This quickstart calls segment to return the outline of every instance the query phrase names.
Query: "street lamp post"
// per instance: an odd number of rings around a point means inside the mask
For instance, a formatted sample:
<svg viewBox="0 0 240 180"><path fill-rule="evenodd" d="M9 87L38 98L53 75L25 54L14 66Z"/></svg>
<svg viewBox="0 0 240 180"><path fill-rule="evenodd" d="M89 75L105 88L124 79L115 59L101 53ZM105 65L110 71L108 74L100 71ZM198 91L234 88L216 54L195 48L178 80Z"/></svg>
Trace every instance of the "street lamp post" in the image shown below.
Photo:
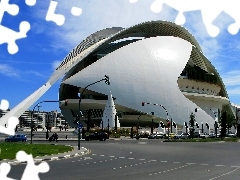
<svg viewBox="0 0 240 180"><path fill-rule="evenodd" d="M86 89L90 86L102 81L106 81L104 82L108 85L110 85L110 81L109 76L105 75L105 78L97 81L88 85L83 89L82 93L80 93L79 102L79 108L78 106L79 110L79 113L78 120L77 124L81 125L80 124L81 113L80 106L82 97ZM78 135L79 133L78 138L78 150L80 150L80 128L78 128Z"/></svg>
<svg viewBox="0 0 240 180"><path fill-rule="evenodd" d="M62 102L60 101L42 101L38 103L34 106L34 107L32 111L31 118L31 140L30 144L32 144L33 128L32 126L33 124L33 114L35 110L35 109L37 106L40 107L40 104L44 102Z"/></svg>
<svg viewBox="0 0 240 180"><path fill-rule="evenodd" d="M153 117L152 118L151 130L151 134L153 134ZM152 116L153 116L154 116L154 112L151 112Z"/></svg>
<svg viewBox="0 0 240 180"><path fill-rule="evenodd" d="M203 134L204 129L203 131L203 122L201 122L201 131Z"/></svg>
<svg viewBox="0 0 240 180"><path fill-rule="evenodd" d="M165 111L167 115L167 120L166 120L168 124L168 140L169 138L169 126L170 126L169 122L169 118L168 113L166 109L163 105L159 104L151 103L142 102L142 106L146 105L144 104L149 104L161 106Z"/></svg>
<svg viewBox="0 0 240 180"><path fill-rule="evenodd" d="M47 119L47 124L46 129L47 127L46 135L46 139L50 138L49 137L49 114L48 112Z"/></svg>
<svg viewBox="0 0 240 180"><path fill-rule="evenodd" d="M108 129L108 140L109 138L109 118L108 121L108 127L107 125Z"/></svg>

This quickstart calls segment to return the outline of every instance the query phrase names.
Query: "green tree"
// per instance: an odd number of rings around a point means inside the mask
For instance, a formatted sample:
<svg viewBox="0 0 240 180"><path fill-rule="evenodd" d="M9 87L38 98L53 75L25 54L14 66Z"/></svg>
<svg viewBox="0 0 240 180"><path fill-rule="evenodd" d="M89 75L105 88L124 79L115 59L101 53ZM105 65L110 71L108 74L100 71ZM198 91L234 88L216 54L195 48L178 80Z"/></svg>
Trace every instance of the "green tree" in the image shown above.
<svg viewBox="0 0 240 180"><path fill-rule="evenodd" d="M235 117L233 117L235 116L231 114L227 114L226 124L228 132L229 134L229 130L233 125L236 121Z"/></svg>
<svg viewBox="0 0 240 180"><path fill-rule="evenodd" d="M195 117L196 118L195 114L192 112L190 115L189 125L190 127L190 137L193 138L194 138L194 133L195 131L194 126L196 121Z"/></svg>
<svg viewBox="0 0 240 180"><path fill-rule="evenodd" d="M227 116L227 112L225 111L223 111L221 117L221 138L223 139L226 135L226 130Z"/></svg>

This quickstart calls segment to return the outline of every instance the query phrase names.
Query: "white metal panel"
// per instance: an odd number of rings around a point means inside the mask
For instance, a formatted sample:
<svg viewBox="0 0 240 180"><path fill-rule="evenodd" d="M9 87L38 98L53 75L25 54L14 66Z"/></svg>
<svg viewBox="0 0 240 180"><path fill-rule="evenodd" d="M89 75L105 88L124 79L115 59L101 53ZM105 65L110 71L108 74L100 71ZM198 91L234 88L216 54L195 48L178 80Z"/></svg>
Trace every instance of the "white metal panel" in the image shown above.
<svg viewBox="0 0 240 180"><path fill-rule="evenodd" d="M119 104L139 111L148 112L154 111L156 116L167 119L166 113L163 108L159 106L147 105L143 107L141 106L141 102L147 102L161 104L166 108L169 114L169 117L179 124L183 124L184 121L189 122L189 116L190 112L194 112L195 107L196 108L202 109L185 97L179 89L177 82L178 77L187 63L191 53L192 45L188 42L182 39L175 37L167 37L166 36L149 38L132 43L117 50L111 53L64 81L64 83L80 87L84 87L91 83L103 79L105 74L110 76L111 85L107 86L104 82L101 82L89 87L88 89L107 95L110 89L116 99L114 104ZM208 114L203 111L199 111L198 116L202 117L199 122L203 120L209 123L213 123L213 119Z"/></svg>

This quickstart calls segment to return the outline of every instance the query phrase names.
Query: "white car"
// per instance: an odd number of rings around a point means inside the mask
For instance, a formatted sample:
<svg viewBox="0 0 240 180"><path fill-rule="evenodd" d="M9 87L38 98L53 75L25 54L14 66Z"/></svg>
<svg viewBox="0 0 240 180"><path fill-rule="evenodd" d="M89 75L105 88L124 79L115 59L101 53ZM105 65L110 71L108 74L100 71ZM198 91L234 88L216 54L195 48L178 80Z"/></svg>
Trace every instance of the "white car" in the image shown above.
<svg viewBox="0 0 240 180"><path fill-rule="evenodd" d="M190 135L189 133L183 133L180 135L180 139L189 139Z"/></svg>

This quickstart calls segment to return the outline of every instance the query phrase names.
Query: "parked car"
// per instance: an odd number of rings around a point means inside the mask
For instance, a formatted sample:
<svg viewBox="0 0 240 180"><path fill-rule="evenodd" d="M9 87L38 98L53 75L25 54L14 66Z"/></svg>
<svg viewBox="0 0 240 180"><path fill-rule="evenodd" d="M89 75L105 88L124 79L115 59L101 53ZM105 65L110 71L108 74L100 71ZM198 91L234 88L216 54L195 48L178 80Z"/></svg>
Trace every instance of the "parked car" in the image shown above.
<svg viewBox="0 0 240 180"><path fill-rule="evenodd" d="M108 134L105 132L95 132L93 133L92 133L88 135L85 136L85 140L87 141L96 140L104 141L108 138Z"/></svg>
<svg viewBox="0 0 240 180"><path fill-rule="evenodd" d="M26 142L27 140L27 138L25 134L15 134L17 135L10 136L5 139L5 142Z"/></svg>
<svg viewBox="0 0 240 180"><path fill-rule="evenodd" d="M190 135L189 133L183 133L180 135L180 139L189 139Z"/></svg>
<svg viewBox="0 0 240 180"><path fill-rule="evenodd" d="M236 137L238 136L234 133L230 132L226 134L226 137Z"/></svg>
<svg viewBox="0 0 240 180"><path fill-rule="evenodd" d="M194 138L200 138L200 133L198 132L194 132Z"/></svg>
<svg viewBox="0 0 240 180"><path fill-rule="evenodd" d="M150 134L148 137L148 139L156 139L156 134Z"/></svg>
<svg viewBox="0 0 240 180"><path fill-rule="evenodd" d="M180 139L181 135L179 134L175 134L173 138L174 139Z"/></svg>
<svg viewBox="0 0 240 180"><path fill-rule="evenodd" d="M166 136L167 135L161 132L156 134L156 139L164 139Z"/></svg>
<svg viewBox="0 0 240 180"><path fill-rule="evenodd" d="M205 133L200 133L200 138L204 139L209 136Z"/></svg>

